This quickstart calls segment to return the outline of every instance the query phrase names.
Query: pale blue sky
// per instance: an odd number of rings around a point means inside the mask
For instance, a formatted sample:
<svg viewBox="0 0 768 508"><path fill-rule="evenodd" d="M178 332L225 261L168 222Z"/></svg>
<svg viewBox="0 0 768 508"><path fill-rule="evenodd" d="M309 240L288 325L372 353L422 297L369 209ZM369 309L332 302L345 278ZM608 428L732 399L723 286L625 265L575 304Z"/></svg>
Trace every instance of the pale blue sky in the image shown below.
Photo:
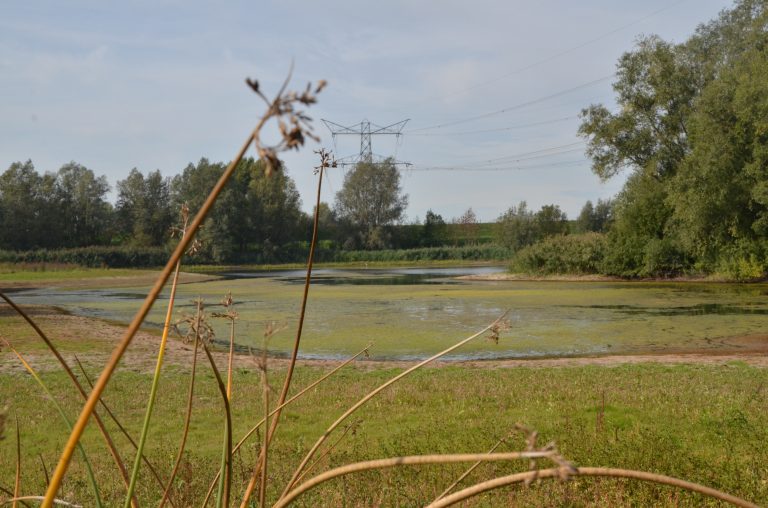
<svg viewBox="0 0 768 508"><path fill-rule="evenodd" d="M296 89L310 80L326 79L330 84L310 113L326 147L335 148L320 118L353 125L364 119L383 125L411 118L399 143L373 138L374 152L414 163L414 170L403 172L402 185L410 197L409 218L422 218L429 207L449 220L472 206L482 220L491 220L524 198L534 208L557 202L573 218L587 199L607 198L620 190L622 178L603 184L592 174L576 134L578 110L594 102L612 103L610 78L522 108L517 106L610 76L621 53L631 49L638 34L656 34L679 43L732 2L723 0L571 1L433 1L211 2L162 0L129 2L5 0L0 6L0 170L5 170L13 161L32 159L38 171L54 171L72 159L108 177L112 186L134 167L173 175L202 157L228 162L253 126L263 106L244 84L245 77L259 78L265 91L276 91L293 59ZM283 157L308 209L314 200L313 143L301 153ZM331 202L344 177L339 169L326 184L323 199ZM340 139L336 146L339 157L356 153L360 139ZM418 130L509 108L507 112L440 128ZM419 171L423 168L455 166L462 171ZM564 147L556 152L526 154L553 147ZM499 171L469 171L481 167L504 168Z"/></svg>

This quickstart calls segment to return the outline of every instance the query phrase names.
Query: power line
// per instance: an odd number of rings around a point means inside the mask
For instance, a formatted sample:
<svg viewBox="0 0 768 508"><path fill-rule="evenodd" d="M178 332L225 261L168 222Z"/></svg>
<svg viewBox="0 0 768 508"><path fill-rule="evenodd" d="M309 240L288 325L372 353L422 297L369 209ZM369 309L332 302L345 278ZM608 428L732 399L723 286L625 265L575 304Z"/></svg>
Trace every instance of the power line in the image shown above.
<svg viewBox="0 0 768 508"><path fill-rule="evenodd" d="M410 130L405 133L411 133L437 129L441 128L470 122L516 110L535 104L549 100L599 83L612 78L617 74L613 73L610 75L585 83L545 96L512 106L495 111L458 120Z"/></svg>
<svg viewBox="0 0 768 508"><path fill-rule="evenodd" d="M520 171L534 169L553 169L561 167L581 165L585 163L585 159L572 159L574 160L519 166L505 166L483 167L466 167L462 166L452 167L421 167L415 166L408 169L410 171L439 171L462 172L491 172Z"/></svg>
<svg viewBox="0 0 768 508"><path fill-rule="evenodd" d="M507 78L556 59L585 47L642 22L663 12L681 4L689 0L680 0L680 1L672 3L654 11L644 16L619 27L604 33L594 38L535 62L526 65L511 71L508 73L468 87L454 92L449 93L442 98L444 98L462 94L491 84Z"/></svg>
<svg viewBox="0 0 768 508"><path fill-rule="evenodd" d="M533 158L538 158L563 154L581 150L584 143L582 140L577 142L526 152L494 158L462 163L461 166L477 166L493 164L504 161L527 160ZM430 168L445 168L456 167L456 165L445 165L441 166L430 166ZM578 146L580 148L572 148Z"/></svg>
<svg viewBox="0 0 768 508"><path fill-rule="evenodd" d="M463 135L500 132L552 124L578 118L577 116L569 116L560 118L525 124L516 125L505 127L489 129L466 131L440 132L436 133L424 133L409 131L408 134L415 136L440 136Z"/></svg>

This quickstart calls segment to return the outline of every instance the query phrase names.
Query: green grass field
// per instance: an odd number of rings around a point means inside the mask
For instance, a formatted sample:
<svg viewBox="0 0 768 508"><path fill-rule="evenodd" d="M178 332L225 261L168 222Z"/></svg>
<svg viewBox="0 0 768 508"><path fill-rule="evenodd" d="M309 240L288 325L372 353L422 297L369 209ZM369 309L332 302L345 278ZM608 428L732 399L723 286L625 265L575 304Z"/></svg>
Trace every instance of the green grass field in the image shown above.
<svg viewBox="0 0 768 508"><path fill-rule="evenodd" d="M489 369L446 367L419 371L376 398L353 419L359 423L322 462L318 470L360 460L412 454L486 451L519 421L539 430L542 444L554 439L563 454L577 465L621 467L646 470L684 478L724 490L759 503L768 502L768 371L737 364L714 366L681 365L672 367L648 364L635 366ZM316 389L284 413L283 424L271 452L270 493L273 500L304 452L335 417L369 390L401 370L389 368L349 368ZM473 501L470 506L497 506L511 501L524 506L699 506L706 503L701 496L630 481L581 478L567 483L552 482L501 490ZM333 481L299 499L298 506L411 506L428 502L464 470L461 465L411 467L383 472L360 474ZM8 374L0 376L0 385L11 419L19 415L23 455L23 493L41 493L45 486L41 460L51 468L67 434L28 375ZM220 452L221 406L211 374L205 370L199 380L195 413L183 475L178 479L176 500L183 504L201 499L217 467ZM160 400L153 423L148 454L161 471L170 469L180 433L187 375L177 367L163 377ZM116 377L104 397L133 432L137 433L150 376L122 370ZM233 400L236 440L261 414L258 372L238 369ZM93 430L84 439L110 507L120 500L122 487L113 464L105 453L100 438ZM91 507L92 497L77 460L64 484L62 497ZM0 447L0 487L12 488L15 462L12 422ZM63 374L52 372L44 375L74 418L77 402ZM241 492L257 452L252 443L236 462L235 492ZM476 481L524 469L526 464L495 464L480 467L471 478ZM317 367L300 367L295 386L302 387L325 371ZM139 495L144 502L158 499L157 486L144 474ZM522 449L523 438L516 438L501 450ZM603 396L605 401L602 426L597 423ZM129 450L124 439L117 439L126 455ZM281 372L276 372L272 383L277 386Z"/></svg>

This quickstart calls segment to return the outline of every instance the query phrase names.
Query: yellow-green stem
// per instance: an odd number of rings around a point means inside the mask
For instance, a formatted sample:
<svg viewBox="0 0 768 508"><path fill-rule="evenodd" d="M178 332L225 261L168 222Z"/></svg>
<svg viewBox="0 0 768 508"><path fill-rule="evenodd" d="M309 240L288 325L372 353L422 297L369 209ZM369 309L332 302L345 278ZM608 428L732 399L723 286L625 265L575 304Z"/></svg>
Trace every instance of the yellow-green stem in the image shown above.
<svg viewBox="0 0 768 508"><path fill-rule="evenodd" d="M129 508L138 478L144 448L148 434L151 417L156 398L166 345L169 332L178 280L180 268L180 262L177 262L174 273L167 309L164 325L157 358L156 365L140 437L132 471L129 485L124 503L124 508Z"/></svg>

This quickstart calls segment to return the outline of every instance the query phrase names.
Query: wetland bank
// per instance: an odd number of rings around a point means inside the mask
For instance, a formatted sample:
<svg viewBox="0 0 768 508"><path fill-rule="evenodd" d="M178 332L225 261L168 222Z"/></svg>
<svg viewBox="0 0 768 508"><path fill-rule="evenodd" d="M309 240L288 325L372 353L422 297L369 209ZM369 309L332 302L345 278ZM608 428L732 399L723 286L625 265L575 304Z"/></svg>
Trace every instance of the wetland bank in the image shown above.
<svg viewBox="0 0 768 508"><path fill-rule="evenodd" d="M509 310L511 328L497 344L482 341L465 347L448 360L485 360L555 358L622 355L707 354L765 354L768 349L768 313L768 284L738 284L697 282L531 281L466 280L464 276L485 276L501 270L497 267L326 268L315 271L307 313L307 324L300 358L333 360L343 358L373 341L372 358L379 360L406 360L423 359ZM209 310L215 312L223 295L231 291L238 314L238 343L245 347L260 347L264 324L270 321L289 325L270 339L269 350L278 357L290 349L303 278L300 271L283 270L263 271L233 270L219 273L216 279L197 276L179 287L177 314L192 313L192 300L201 296ZM16 290L13 295L18 303L55 306L73 315L104 319L117 323L127 323L148 287L124 282L121 288L87 287L67 288L63 286ZM161 327L163 305L158 303L145 324L149 331ZM215 325L218 337L226 337L225 324Z"/></svg>

